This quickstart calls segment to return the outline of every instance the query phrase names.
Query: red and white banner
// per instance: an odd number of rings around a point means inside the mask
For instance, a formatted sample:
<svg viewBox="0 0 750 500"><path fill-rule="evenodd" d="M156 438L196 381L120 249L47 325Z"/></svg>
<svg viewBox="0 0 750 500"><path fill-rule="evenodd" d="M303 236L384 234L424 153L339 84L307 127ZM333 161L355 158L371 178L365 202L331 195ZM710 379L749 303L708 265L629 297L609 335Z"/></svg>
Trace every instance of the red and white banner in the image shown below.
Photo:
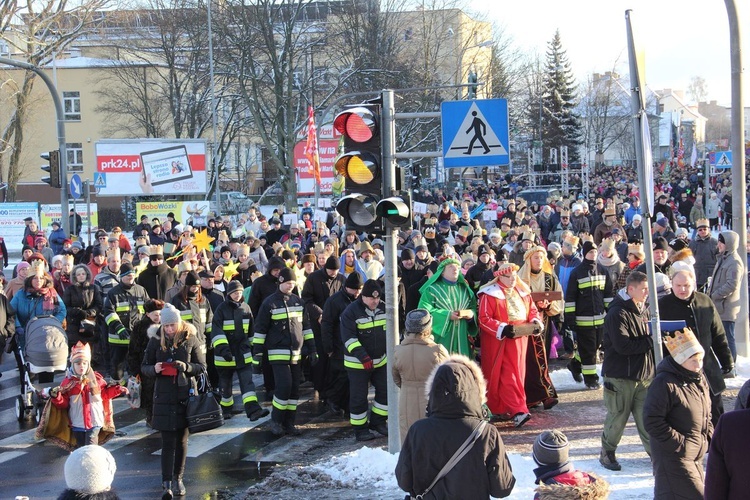
<svg viewBox="0 0 750 500"><path fill-rule="evenodd" d="M99 141L95 144L96 164L93 182L99 196L142 196L168 194L205 194L207 189L206 167L207 163L206 140L183 140L141 139L139 140L121 140Z"/></svg>
<svg viewBox="0 0 750 500"><path fill-rule="evenodd" d="M332 186L335 175L334 168L334 164L338 151L339 140L320 140L318 146L318 151L320 166L320 194L332 195ZM315 176L305 152L306 148L306 141L300 141L295 145L294 152L294 165L297 175L298 194L303 196L314 195L315 191Z"/></svg>

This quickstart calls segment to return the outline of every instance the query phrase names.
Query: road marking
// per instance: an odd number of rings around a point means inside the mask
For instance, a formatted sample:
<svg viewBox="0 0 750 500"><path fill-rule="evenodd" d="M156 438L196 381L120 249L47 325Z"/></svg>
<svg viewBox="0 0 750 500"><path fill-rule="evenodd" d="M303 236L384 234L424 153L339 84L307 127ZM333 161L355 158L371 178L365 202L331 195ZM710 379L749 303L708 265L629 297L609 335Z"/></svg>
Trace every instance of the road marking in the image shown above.
<svg viewBox="0 0 750 500"><path fill-rule="evenodd" d="M0 453L0 464L14 459L24 455L26 454L26 452L18 451L13 451L11 452L4 452Z"/></svg>

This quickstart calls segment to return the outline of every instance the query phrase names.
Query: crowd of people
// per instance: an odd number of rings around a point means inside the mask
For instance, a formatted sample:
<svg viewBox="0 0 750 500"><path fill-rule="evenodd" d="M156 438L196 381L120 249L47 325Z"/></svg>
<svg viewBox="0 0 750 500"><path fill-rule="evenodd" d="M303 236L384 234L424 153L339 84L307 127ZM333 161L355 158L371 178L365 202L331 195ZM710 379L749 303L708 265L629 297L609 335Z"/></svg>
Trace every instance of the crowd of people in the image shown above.
<svg viewBox="0 0 750 500"><path fill-rule="evenodd" d="M92 246L66 237L56 221L48 237L29 219L21 259L0 296L1 337L23 347L25 326L32 317L51 313L64 324L71 350L71 377L80 377L90 368L100 374L90 389L114 398L129 375L143 379L142 404L147 423L163 435L162 476L165 499L186 494L183 481L188 438L184 401L203 372L219 390L225 419L241 413L253 422L271 413L270 430L275 436L301 434L295 423L301 384L307 379L333 416L347 416L357 441L368 441L388 433L387 369L401 389L400 434L405 448L422 449L416 433L440 434L441 424L421 423L420 419L477 417L522 426L531 418L530 408L553 409L560 401L549 374L550 363L560 359L583 389L602 390L607 414L603 427L600 463L610 470L622 469L615 453L631 413L654 466L657 496L667 495L677 474L688 498L703 494L702 460L714 427L720 424L724 378L733 376L737 354L733 327L739 313L739 287L749 259L742 256L737 233L731 229L731 191L720 177L704 202L702 181L696 170L677 173L657 184L652 250L661 318L683 322L664 333L664 362L655 366L653 337L648 330L648 281L643 244L644 218L637 189L624 170L601 171L587 199L582 193L530 204L514 194L520 187L506 182L485 184L448 195L438 188L418 195L427 211L414 215L413 227L398 232L398 327L402 341L393 360L386 359L385 269L382 237L346 229L344 221L331 212L326 220L315 220L307 202L294 222L285 226L282 206L269 218L252 208L247 213L210 219L204 229L178 222L171 212L163 222L143 216L130 238L118 227L97 230ZM497 477L481 483L484 492L503 497L513 488L502 458L502 439L491 430L482 430ZM102 419L74 424L81 445L95 443ZM478 400L455 402L450 397L465 390L457 371L469 370ZM415 496L430 483L417 478L400 469L399 482ZM64 383L49 394L63 408L73 385ZM256 393L252 372L263 373L263 391ZM236 374L242 406L236 409L232 386ZM473 433L469 421L451 439ZM450 444L436 455L447 460ZM547 436L562 443L565 435ZM671 394L678 380L681 394ZM597 479L579 474L593 485Z"/></svg>

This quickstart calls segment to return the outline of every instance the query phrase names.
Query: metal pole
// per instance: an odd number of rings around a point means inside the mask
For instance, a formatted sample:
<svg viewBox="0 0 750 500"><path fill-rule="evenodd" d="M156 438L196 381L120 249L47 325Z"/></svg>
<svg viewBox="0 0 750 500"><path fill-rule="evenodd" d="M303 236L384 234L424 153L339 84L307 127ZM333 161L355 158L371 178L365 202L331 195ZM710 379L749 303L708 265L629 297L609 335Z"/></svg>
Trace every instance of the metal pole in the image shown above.
<svg viewBox="0 0 750 500"><path fill-rule="evenodd" d="M732 227L739 236L738 252L743 262L747 239L746 191L745 164L743 83L742 47L740 19L735 0L725 0L729 23L730 33L730 47L732 95L732 103L731 118L732 176L733 206ZM743 272L741 276L740 297L740 311L735 326L735 336L738 355L747 356L750 351L750 341L748 323L748 302L747 273Z"/></svg>
<svg viewBox="0 0 750 500"><path fill-rule="evenodd" d="M643 234L644 238L643 242L647 272L647 279L649 290L649 306L651 330L654 346L654 354L656 364L662 360L661 338L656 285L654 268L651 223L654 207L648 205L653 196L647 196L648 185L646 167L650 173L653 167L644 164L644 146L641 134L641 120L648 120L647 113L642 108L639 94L643 89L639 88L638 70L636 62L636 56L633 44L628 42L628 51L631 88L631 111L633 115L633 125L636 154L636 168L638 177L644 229ZM631 23L626 22L629 40L632 40ZM631 10L626 10L626 18L630 17Z"/></svg>
<svg viewBox="0 0 750 500"><path fill-rule="evenodd" d="M218 127L217 118L217 108L215 86L214 63L212 27L212 0L208 0L207 5L208 41L211 102L212 114L212 155L211 159L215 177L215 200L217 208L216 217L221 215L220 181L219 168L217 161L217 131Z"/></svg>
<svg viewBox="0 0 750 500"><path fill-rule="evenodd" d="M84 183L85 188L86 200L86 206L88 222L87 227L88 241L87 245L90 246L91 244L91 218L92 220L91 211L90 188L90 181L87 179Z"/></svg>
<svg viewBox="0 0 750 500"><path fill-rule="evenodd" d="M387 353L388 362L393 363L395 347L399 342L399 320L397 303L398 299L397 266L397 239L398 229L385 228L385 246L384 250L385 264L386 329ZM393 90L383 90L382 95L383 104L382 119L383 184L384 196L391 196L396 187L395 170L395 118L394 95ZM399 429L399 390L393 379L391 367L387 370L388 424L388 451L393 454L400 452L401 441Z"/></svg>
<svg viewBox="0 0 750 500"><path fill-rule="evenodd" d="M70 231L69 218L62 217L62 215L69 212L68 204L67 185L67 158L65 132L65 126L63 106L58 92L52 80L44 73L42 69L28 63L0 57L0 64L4 64L25 69L34 72L43 80L51 94L55 108L56 114L56 124L58 143L58 148L60 152L60 156L59 160L61 181L61 220L62 227L66 235L70 235Z"/></svg>

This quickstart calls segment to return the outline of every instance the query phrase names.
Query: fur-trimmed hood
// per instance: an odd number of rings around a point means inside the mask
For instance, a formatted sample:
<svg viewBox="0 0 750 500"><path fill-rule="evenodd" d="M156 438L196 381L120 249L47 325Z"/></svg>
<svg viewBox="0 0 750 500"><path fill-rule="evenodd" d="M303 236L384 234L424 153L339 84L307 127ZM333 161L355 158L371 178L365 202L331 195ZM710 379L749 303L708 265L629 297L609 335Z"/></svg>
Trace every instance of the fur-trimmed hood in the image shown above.
<svg viewBox="0 0 750 500"><path fill-rule="evenodd" d="M86 280L85 284L91 284L93 279L89 266L82 264L77 264L72 270L70 274L72 283L75 283L75 275L78 269L83 269L86 273Z"/></svg>
<svg viewBox="0 0 750 500"><path fill-rule="evenodd" d="M477 417L482 419L482 406L486 401L486 382L479 366L467 357L460 355L452 355L442 363L434 368L426 382L426 394L428 399L427 412L428 417L451 418Z"/></svg>
<svg viewBox="0 0 750 500"><path fill-rule="evenodd" d="M695 260L692 250L689 248L685 248L675 253L668 259L673 263L680 261L684 261L693 267L696 262L696 258Z"/></svg>
<svg viewBox="0 0 750 500"><path fill-rule="evenodd" d="M609 483L602 478L594 474L584 472L574 471L561 476L557 476L552 484L546 484L542 483L536 490L536 494L535 499L544 500L603 500L608 498L609 494Z"/></svg>

